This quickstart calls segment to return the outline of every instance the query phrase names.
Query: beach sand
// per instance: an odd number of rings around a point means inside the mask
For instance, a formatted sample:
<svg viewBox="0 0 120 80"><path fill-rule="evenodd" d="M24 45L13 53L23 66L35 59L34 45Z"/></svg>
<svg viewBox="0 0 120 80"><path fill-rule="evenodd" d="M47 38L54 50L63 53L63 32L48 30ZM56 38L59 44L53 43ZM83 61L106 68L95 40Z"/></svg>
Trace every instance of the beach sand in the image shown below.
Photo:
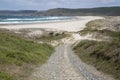
<svg viewBox="0 0 120 80"><path fill-rule="evenodd" d="M49 29L53 29L66 31L71 32L76 32L81 30L85 28L86 23L92 20L99 19L103 19L103 17L95 16L80 16L82 17L77 17L77 19L71 20L61 21L53 22L49 22L37 23L23 24L12 24L0 25L0 28L13 29L17 29L32 28L38 28Z"/></svg>

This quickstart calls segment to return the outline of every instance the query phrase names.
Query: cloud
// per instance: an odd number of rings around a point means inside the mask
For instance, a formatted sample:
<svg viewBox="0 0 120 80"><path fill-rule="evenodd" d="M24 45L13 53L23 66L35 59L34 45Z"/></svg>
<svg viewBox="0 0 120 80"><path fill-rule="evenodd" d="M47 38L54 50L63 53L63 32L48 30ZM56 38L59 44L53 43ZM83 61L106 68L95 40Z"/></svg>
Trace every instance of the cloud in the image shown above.
<svg viewBox="0 0 120 80"><path fill-rule="evenodd" d="M65 4L80 4L84 2L85 4L87 0L2 0L10 3L12 3L20 5L32 5L30 6L34 5L32 6L39 5L60 5L65 6ZM90 0L87 2L91 1L93 0Z"/></svg>
<svg viewBox="0 0 120 80"><path fill-rule="evenodd" d="M109 3L117 2L119 0L96 0L102 3L108 4Z"/></svg>
<svg viewBox="0 0 120 80"><path fill-rule="evenodd" d="M104 4L111 3L118 1L119 0L2 0L0 1L5 1L11 3L12 4L13 3L18 5L27 6L69 6L67 5L71 6L69 5L74 6L72 5L76 6L85 5L85 6L90 4L90 5L94 4L93 5L97 3L98 4L97 2L104 3Z"/></svg>
<svg viewBox="0 0 120 80"><path fill-rule="evenodd" d="M9 3L20 5L23 5L26 6L24 5L29 6L34 6L39 4L36 2L38 0L3 0Z"/></svg>
<svg viewBox="0 0 120 80"><path fill-rule="evenodd" d="M120 5L120 0L0 0L0 9L4 8L8 9L6 8L11 9L9 8L14 9L39 9L41 10L53 8L85 8L90 7L88 8L93 7L105 6L116 5Z"/></svg>
<svg viewBox="0 0 120 80"><path fill-rule="evenodd" d="M32 7L42 7L42 8L46 7L51 8L64 7L72 7L79 6L87 2L84 2L88 0L69 0L70 1L66 0L4 0L4 2L11 3L11 4L19 6ZM90 1L92 0L89 0ZM13 4L13 3L14 3L15 4Z"/></svg>

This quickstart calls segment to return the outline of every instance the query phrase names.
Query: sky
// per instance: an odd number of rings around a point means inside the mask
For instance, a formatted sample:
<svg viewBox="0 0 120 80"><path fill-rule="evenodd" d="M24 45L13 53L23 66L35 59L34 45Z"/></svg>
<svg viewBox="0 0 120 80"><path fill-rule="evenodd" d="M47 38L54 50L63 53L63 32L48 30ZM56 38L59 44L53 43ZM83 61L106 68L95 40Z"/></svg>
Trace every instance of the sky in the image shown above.
<svg viewBox="0 0 120 80"><path fill-rule="evenodd" d="M102 7L116 6L120 6L120 0L0 0L0 10L46 10L54 8L71 8L75 9L78 8L87 8Z"/></svg>

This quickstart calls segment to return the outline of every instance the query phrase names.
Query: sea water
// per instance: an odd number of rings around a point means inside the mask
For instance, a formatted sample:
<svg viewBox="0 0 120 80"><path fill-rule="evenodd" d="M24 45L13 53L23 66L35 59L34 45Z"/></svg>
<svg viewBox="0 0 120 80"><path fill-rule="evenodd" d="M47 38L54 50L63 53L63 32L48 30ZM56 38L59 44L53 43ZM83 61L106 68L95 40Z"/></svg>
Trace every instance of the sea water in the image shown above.
<svg viewBox="0 0 120 80"><path fill-rule="evenodd" d="M61 17L56 16L52 17L53 16L44 16L40 17L39 15L39 17L35 16L0 16L0 24L10 24L23 23L30 23L43 22L47 22L56 21L67 20L75 18L72 16L59 16Z"/></svg>

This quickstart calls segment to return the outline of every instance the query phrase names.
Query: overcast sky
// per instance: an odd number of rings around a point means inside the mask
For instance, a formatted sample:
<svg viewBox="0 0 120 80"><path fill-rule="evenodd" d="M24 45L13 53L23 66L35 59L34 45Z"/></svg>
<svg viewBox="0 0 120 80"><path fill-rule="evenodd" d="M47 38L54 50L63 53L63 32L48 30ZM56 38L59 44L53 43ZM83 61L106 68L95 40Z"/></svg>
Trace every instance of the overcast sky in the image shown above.
<svg viewBox="0 0 120 80"><path fill-rule="evenodd" d="M54 8L87 8L98 7L113 6L120 6L120 0L0 0L0 10L44 10Z"/></svg>

